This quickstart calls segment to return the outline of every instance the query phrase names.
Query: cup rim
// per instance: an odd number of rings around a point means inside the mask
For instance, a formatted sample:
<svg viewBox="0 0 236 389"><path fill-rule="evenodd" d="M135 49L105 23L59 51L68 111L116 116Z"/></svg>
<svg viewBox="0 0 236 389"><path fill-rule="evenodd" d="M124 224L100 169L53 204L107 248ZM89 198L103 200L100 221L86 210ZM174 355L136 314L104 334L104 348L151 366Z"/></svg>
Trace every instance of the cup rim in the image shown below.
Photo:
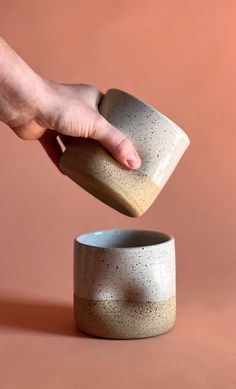
<svg viewBox="0 0 236 389"><path fill-rule="evenodd" d="M174 237L170 234L159 231L150 230L138 229L120 229L115 228L113 229L108 229L93 231L89 231L82 234L76 236L74 240L75 245L78 245L99 250L130 250L139 250L145 248L155 247L162 246L168 244L172 241L174 241ZM122 232L120 231L127 232L133 232L142 233L155 234L163 237L165 240L161 242L157 243L144 245L134 246L113 247L109 247L108 245L102 245L100 246L92 244L81 242L81 238L85 238L85 237L90 235L93 236L99 234L116 232L114 231Z"/></svg>
<svg viewBox="0 0 236 389"><path fill-rule="evenodd" d="M180 127L173 121L168 117L162 113L145 101L137 97L126 91L122 90L118 88L109 88L105 94L109 92L109 91L113 91L121 93L126 95L132 98L145 106L149 108L157 113L166 120L170 122L171 124L175 126L176 130L182 135L187 144L187 147L190 143L190 139L184 130Z"/></svg>

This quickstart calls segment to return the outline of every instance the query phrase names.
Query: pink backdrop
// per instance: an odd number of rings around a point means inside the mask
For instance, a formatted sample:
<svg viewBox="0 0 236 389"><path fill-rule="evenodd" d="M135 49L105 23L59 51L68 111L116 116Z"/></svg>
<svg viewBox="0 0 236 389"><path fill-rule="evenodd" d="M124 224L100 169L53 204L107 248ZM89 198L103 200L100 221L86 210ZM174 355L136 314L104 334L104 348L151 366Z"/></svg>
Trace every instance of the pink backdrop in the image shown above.
<svg viewBox="0 0 236 389"><path fill-rule="evenodd" d="M235 122L236 76L235 21L236 5L234 1L158 1L74 1L42 0L38 2L1 0L1 34L35 70L46 77L62 82L94 84L104 91L111 87L125 89L152 104L183 127L191 138L191 146L170 180L149 212L139 219L130 219L117 213L95 199L56 171L37 141L21 141L4 125L0 124L1 138L0 168L1 190L0 213L1 217L0 296L0 387L6 389L89 388L179 388L234 389L236 384L235 323L236 220L235 201L236 133ZM84 231L116 227L123 228L147 228L168 232L176 236L177 254L177 322L173 331L160 337L136 341L106 341L81 336L74 331L72 304L72 253L74 236Z"/></svg>

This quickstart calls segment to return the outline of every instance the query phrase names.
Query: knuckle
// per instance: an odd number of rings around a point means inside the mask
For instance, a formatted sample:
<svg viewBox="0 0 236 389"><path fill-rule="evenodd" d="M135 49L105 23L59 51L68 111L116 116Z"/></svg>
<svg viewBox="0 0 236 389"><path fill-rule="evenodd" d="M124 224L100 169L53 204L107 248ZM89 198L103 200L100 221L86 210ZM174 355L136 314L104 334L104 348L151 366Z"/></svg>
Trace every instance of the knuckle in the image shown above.
<svg viewBox="0 0 236 389"><path fill-rule="evenodd" d="M94 112L93 111L93 115L94 131L96 131L97 135L99 135L99 133L106 132L108 133L110 125L105 119L103 116Z"/></svg>
<svg viewBox="0 0 236 389"><path fill-rule="evenodd" d="M12 129L19 138L23 140L35 140L39 138L41 134L40 130L39 132L37 126L34 126L30 124L27 125L24 125L13 128Z"/></svg>
<svg viewBox="0 0 236 389"><path fill-rule="evenodd" d="M93 109L97 112L98 112L98 108L97 107L99 102L101 98L102 93L94 86L86 84L79 84L79 92L81 93L81 97L84 102Z"/></svg>
<svg viewBox="0 0 236 389"><path fill-rule="evenodd" d="M116 152L117 154L121 154L123 155L128 154L129 150L130 152L131 147L131 143L128 138L125 137L123 138L117 143L116 148Z"/></svg>
<svg viewBox="0 0 236 389"><path fill-rule="evenodd" d="M96 93L100 91L94 86L89 84L88 84L81 83L77 85L82 89L82 87L85 91L92 92Z"/></svg>

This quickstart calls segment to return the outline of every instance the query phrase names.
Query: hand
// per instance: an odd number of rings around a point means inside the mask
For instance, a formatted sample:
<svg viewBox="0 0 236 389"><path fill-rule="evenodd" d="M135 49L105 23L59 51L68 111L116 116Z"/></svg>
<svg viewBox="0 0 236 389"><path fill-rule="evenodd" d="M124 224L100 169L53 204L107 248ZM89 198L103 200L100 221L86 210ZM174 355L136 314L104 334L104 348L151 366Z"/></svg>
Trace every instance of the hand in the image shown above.
<svg viewBox="0 0 236 389"><path fill-rule="evenodd" d="M60 137L65 146L70 136L91 138L95 139L101 143L112 155L118 162L132 169L140 168L141 161L131 141L126 138L124 134L110 124L98 111L98 105L101 98L102 94L99 90L92 86L82 84L74 85L61 84L44 79L36 74L24 62L4 41L0 39L0 120L4 121L21 139L32 140L38 139L54 163L58 166L59 161L62 151L57 138Z"/></svg>

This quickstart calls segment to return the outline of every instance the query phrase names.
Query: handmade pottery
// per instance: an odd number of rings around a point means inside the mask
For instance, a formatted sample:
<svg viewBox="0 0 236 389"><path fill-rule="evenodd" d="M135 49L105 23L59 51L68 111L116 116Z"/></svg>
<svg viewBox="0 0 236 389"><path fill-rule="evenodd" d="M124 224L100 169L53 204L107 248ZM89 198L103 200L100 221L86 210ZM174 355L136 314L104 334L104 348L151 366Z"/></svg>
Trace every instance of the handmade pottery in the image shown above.
<svg viewBox="0 0 236 389"><path fill-rule="evenodd" d="M82 139L76 138L69 144L61 158L60 163L61 170L81 186L96 197L125 215L136 217L142 215L152 204L172 173L189 144L189 139L185 132L169 119L152 107L133 96L118 89L110 89L104 96L99 105L99 111L109 122L123 132L134 144L142 160L141 168L135 171L130 170L117 163L112 157L97 141L90 139Z"/></svg>
<svg viewBox="0 0 236 389"><path fill-rule="evenodd" d="M118 339L141 338L153 336L164 333L173 327L175 320L176 301L175 264L175 247L174 238L166 234L160 232L136 230L105 230L82 235L75 239L74 248L74 315L77 328L84 332L98 337Z"/></svg>

